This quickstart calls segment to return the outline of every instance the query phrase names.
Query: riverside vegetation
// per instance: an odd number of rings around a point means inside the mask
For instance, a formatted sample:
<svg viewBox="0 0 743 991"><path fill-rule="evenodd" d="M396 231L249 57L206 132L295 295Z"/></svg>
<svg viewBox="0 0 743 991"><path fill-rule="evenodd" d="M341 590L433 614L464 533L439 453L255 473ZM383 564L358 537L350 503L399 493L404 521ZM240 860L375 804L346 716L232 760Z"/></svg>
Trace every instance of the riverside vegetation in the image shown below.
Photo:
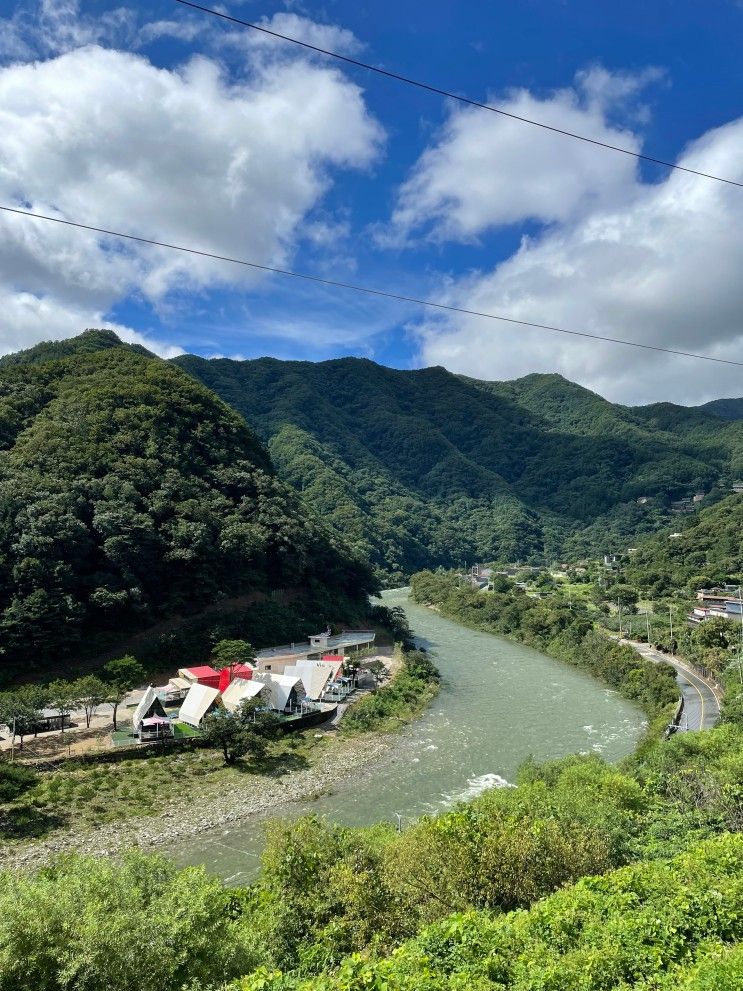
<svg viewBox="0 0 743 991"><path fill-rule="evenodd" d="M582 603L569 603L564 600L544 601L531 597L504 578L496 577L494 593L484 593L467 584L460 588L458 576L452 573L426 571L414 575L411 580L411 593L414 600L425 605L434 605L444 616L486 632L511 637L585 670L643 708L652 720L665 717L678 700L675 670L670 665L656 664L639 656L631 647L617 643L602 631L594 628L594 622Z"/></svg>
<svg viewBox="0 0 743 991"><path fill-rule="evenodd" d="M333 751L340 762L349 756L349 743L357 750L356 738L362 738L371 750L374 734L387 733L416 718L438 691L439 674L429 655L414 648L405 616L401 609L374 606L370 616L396 640L396 674L385 684L351 704L341 724L340 738L327 746L325 737L318 740L311 734L282 734L275 720L262 713L256 722L248 710L245 720L208 717L201 739L187 739L166 749L146 749L120 758L117 752L67 758L57 769L38 774L30 767L0 761L0 836L6 841L5 852L12 855L18 843L34 838L54 837L62 830L86 831L161 814L164 807L192 805L197 797L210 801L218 811L224 793L243 792L249 799L260 792L261 780L270 781L301 770L321 769ZM0 697L0 719L6 706L15 713L49 695L54 686L30 686ZM109 686L88 675L75 683L59 683L55 697L82 700L81 694L100 684L99 701L105 698ZM133 678L133 658L110 662L104 673L114 678Z"/></svg>
<svg viewBox="0 0 743 991"><path fill-rule="evenodd" d="M176 872L163 858L132 853L121 862L70 856L43 871L4 875L0 887L0 987L1 991L130 990L145 972L162 990L231 988L235 991L321 991L510 989L522 991L604 991L611 989L735 991L741 978L741 836L740 776L743 734L739 725L724 725L704 734L679 735L667 743L655 742L618 770L593 756L523 766L515 788L493 790L436 818L424 818L399 835L388 825L353 830L309 818L270 828L260 881L245 889L228 889L199 867Z"/></svg>
<svg viewBox="0 0 743 991"><path fill-rule="evenodd" d="M146 970L163 990L234 991L506 991L734 991L740 987L743 879L740 874L743 783L743 724L731 709L722 725L705 733L679 734L666 743L652 737L618 769L594 756L573 756L541 764L527 760L513 788L494 789L437 817L424 817L400 834L388 824L354 830L310 817L270 826L260 880L244 889L228 889L197 867L175 872L162 858L135 854L118 864L87 857L66 857L44 871L5 875L0 888L0 987L3 991L92 991L103 983L113 991L128 991ZM663 694L653 690L643 701L650 711L663 708ZM155 925L157 938L146 938L143 928Z"/></svg>

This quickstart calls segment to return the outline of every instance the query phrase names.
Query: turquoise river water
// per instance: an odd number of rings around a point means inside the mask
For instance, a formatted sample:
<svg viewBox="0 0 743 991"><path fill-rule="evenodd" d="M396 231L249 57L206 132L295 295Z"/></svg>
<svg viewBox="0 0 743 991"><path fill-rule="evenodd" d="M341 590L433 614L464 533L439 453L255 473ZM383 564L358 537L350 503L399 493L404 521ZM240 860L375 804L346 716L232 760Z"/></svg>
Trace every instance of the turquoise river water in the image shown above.
<svg viewBox="0 0 743 991"><path fill-rule="evenodd" d="M331 794L281 808L282 816L312 812L349 825L363 825L381 820L406 821L426 813L437 813L488 788L513 781L517 768L530 754L540 760L576 752L595 752L614 762L632 751L645 726L643 712L587 675L527 647L491 635L467 629L409 601L406 590L392 590L383 594L386 605L403 605L418 640L431 651L443 677L441 691L423 717L394 738L393 755L340 782ZM204 863L208 869L238 884L256 874L263 841L263 822L256 817L233 827L199 835L180 844L171 854L178 863Z"/></svg>

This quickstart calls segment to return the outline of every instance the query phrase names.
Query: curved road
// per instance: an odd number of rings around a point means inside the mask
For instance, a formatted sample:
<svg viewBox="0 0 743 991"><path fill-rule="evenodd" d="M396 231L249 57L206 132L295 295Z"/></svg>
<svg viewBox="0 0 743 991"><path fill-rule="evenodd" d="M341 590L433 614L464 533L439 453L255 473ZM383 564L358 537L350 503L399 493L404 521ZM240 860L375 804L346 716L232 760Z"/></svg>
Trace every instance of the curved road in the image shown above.
<svg viewBox="0 0 743 991"><path fill-rule="evenodd" d="M668 663L677 670L677 681L684 699L684 708L679 727L680 730L699 730L712 728L720 719L720 699L716 689L702 676L691 670L676 658L661 653L640 642L628 641L642 656L656 663Z"/></svg>

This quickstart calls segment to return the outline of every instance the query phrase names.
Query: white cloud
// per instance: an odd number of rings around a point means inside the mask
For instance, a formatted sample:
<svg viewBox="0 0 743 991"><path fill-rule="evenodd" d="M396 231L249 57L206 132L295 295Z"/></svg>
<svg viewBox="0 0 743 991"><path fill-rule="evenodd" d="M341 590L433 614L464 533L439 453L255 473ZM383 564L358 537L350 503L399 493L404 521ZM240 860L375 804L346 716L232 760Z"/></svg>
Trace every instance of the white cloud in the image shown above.
<svg viewBox="0 0 743 991"><path fill-rule="evenodd" d="M607 152L594 146L479 108L456 108L431 145L425 150L400 191L387 240L399 243L421 235L437 240L472 240L492 228L527 220L564 223L588 210L617 201L634 182L638 164L632 156ZM598 66L577 75L575 88L559 90L546 98L537 98L525 90L513 91L504 98L492 94L488 102L512 114L638 152L641 141L632 131L608 123L611 112L631 110L636 117L634 101L644 87L659 76L656 69L638 75L612 74Z"/></svg>
<svg viewBox="0 0 743 991"><path fill-rule="evenodd" d="M454 305L659 346L743 361L743 197L739 188L675 171L659 184L628 182L615 203L583 209L581 215L546 229L537 237L524 239L518 252L495 268L449 284L441 299ZM508 378L534 371L558 371L613 399L640 403L656 401L699 402L714 396L743 394L740 369L515 327L471 317L453 316L418 326L422 362L441 363L454 370L484 378ZM678 162L687 167L743 182L743 118L708 132L687 148ZM603 161L610 153L593 153Z"/></svg>
<svg viewBox="0 0 743 991"><path fill-rule="evenodd" d="M36 0L36 2L19 3L14 12L9 18L0 18L0 59L23 60L35 57L59 54L88 44L109 43L126 43L134 38L137 16L133 9L123 6L101 12L95 16L81 13L79 0Z"/></svg>
<svg viewBox="0 0 743 991"><path fill-rule="evenodd" d="M330 185L332 169L368 167L378 153L383 131L366 111L361 91L334 69L298 60L270 68L263 60L247 81L231 81L214 60L197 58L178 70L159 69L144 58L91 45L46 61L0 67L0 201L83 222L270 265L287 264L304 222ZM89 233L4 215L0 219L0 293L18 295L21 314L29 296L47 307L60 306L60 321L67 326L70 313L104 314L114 303L133 293L159 306L167 306L173 290L197 290L221 285L251 286L261 277L250 270L160 249L106 242ZM8 349L3 334L16 335L0 330L0 349Z"/></svg>
<svg viewBox="0 0 743 991"><path fill-rule="evenodd" d="M208 28L204 21L193 18L183 19L163 19L146 23L138 31L136 41L140 47L163 38L171 38L186 42L190 42L207 32Z"/></svg>
<svg viewBox="0 0 743 991"><path fill-rule="evenodd" d="M324 50L346 55L356 55L363 47L351 31L336 25L319 23L309 18L290 12L279 12L268 18L262 18L254 23L268 30ZM224 33L224 42L237 47L242 47L255 52L261 51L269 53L274 57L291 57L304 52L299 46L253 29L239 27Z"/></svg>
<svg viewBox="0 0 743 991"><path fill-rule="evenodd" d="M45 296L11 290L0 284L0 309L3 314L3 326L0 332L0 355L28 348L39 341L57 340L74 336L89 327L110 329L115 331L121 339L127 342L140 344L164 358L170 358L183 353L183 349L163 342L157 338L134 330L117 322L106 319L102 312L89 306L63 302L51 295Z"/></svg>

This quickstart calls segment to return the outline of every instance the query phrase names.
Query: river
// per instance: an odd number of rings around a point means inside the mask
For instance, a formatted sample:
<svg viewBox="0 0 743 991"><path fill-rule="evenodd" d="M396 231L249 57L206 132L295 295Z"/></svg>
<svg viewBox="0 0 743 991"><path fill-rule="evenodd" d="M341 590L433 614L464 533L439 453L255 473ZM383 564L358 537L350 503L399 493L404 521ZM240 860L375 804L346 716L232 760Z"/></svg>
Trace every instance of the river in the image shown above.
<svg viewBox="0 0 743 991"><path fill-rule="evenodd" d="M540 760L576 752L595 752L612 762L632 752L646 724L642 711L585 674L525 646L461 626L409 601L405 589L383 593L385 605L403 605L419 642L432 652L442 676L441 691L425 715L395 738L392 756L353 778L340 781L334 793L291 806L293 814L312 812L352 826L384 820L404 822L424 814L439 812L490 787L513 782L518 767L530 754ZM200 863L235 884L246 881L257 873L262 842L262 822L253 820L228 829L200 835L171 852L179 864Z"/></svg>

